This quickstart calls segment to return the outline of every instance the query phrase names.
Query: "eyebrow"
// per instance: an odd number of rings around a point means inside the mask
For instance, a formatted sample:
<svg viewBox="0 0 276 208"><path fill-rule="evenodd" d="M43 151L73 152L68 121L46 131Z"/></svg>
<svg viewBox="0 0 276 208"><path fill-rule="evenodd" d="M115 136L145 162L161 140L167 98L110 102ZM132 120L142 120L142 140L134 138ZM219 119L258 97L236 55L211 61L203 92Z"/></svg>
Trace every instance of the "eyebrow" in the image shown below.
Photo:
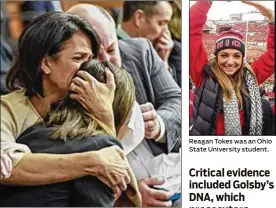
<svg viewBox="0 0 276 208"><path fill-rule="evenodd" d="M231 55L229 53L225 52L221 52L221 55ZM242 53L241 52L237 52L232 55L242 55Z"/></svg>
<svg viewBox="0 0 276 208"><path fill-rule="evenodd" d="M84 56L85 55L90 54L89 52L75 52L74 55L80 55ZM93 58L94 55L91 51L91 53L90 57L91 55Z"/></svg>

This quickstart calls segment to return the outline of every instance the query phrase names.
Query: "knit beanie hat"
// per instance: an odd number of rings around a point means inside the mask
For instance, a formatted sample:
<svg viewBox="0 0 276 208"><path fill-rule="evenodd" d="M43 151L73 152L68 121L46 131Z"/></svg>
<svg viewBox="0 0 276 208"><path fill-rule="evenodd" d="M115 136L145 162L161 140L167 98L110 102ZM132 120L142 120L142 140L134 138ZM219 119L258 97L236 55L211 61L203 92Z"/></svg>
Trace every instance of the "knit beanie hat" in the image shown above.
<svg viewBox="0 0 276 208"><path fill-rule="evenodd" d="M245 53L245 46L242 40L243 38L243 37L242 33L237 30L235 30L230 26L226 27L219 28L221 33L216 37L215 51L214 53L216 56L218 52L224 49L235 49L240 51L243 55L244 57Z"/></svg>

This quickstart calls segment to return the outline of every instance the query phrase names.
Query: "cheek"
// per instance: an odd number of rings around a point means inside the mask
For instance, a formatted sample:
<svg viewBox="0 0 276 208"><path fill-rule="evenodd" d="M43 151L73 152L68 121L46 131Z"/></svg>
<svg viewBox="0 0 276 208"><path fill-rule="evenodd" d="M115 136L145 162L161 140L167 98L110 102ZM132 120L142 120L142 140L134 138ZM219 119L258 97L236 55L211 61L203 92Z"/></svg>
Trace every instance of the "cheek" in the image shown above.
<svg viewBox="0 0 276 208"><path fill-rule="evenodd" d="M228 61L221 58L218 58L217 61L219 67L223 67L226 63Z"/></svg>
<svg viewBox="0 0 276 208"><path fill-rule="evenodd" d="M119 55L114 55L110 57L110 62L118 66L121 66L121 59Z"/></svg>
<svg viewBox="0 0 276 208"><path fill-rule="evenodd" d="M157 26L153 25L150 25L145 29L146 33L145 31L145 36L152 41L153 41L160 36L161 32L162 31L159 31Z"/></svg>
<svg viewBox="0 0 276 208"><path fill-rule="evenodd" d="M59 75L57 76L60 80L60 87L63 88L68 88L70 84L72 79L79 69L79 68L81 64L71 63L67 63L69 64L65 64L64 67L60 68Z"/></svg>
<svg viewBox="0 0 276 208"><path fill-rule="evenodd" d="M157 37L159 37L161 34L163 30L162 29L160 26L156 25L153 29L153 34Z"/></svg>
<svg viewBox="0 0 276 208"><path fill-rule="evenodd" d="M241 66L243 63L243 59L241 59L237 61L237 65Z"/></svg>

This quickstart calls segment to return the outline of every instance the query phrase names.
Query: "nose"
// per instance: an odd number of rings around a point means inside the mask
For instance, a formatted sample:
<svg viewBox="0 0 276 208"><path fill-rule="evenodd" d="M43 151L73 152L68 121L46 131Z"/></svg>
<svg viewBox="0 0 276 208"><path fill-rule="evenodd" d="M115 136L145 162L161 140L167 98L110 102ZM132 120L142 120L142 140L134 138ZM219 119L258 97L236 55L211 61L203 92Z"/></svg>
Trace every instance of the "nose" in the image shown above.
<svg viewBox="0 0 276 208"><path fill-rule="evenodd" d="M230 65L234 65L235 63L234 62L234 58L231 56L230 56L227 61L227 64Z"/></svg>

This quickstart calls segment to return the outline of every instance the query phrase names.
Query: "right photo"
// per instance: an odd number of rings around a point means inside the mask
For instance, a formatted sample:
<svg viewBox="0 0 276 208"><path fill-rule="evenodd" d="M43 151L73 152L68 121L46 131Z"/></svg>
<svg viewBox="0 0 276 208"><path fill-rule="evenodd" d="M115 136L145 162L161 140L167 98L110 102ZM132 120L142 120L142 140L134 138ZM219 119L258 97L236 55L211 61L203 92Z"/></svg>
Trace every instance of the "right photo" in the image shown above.
<svg viewBox="0 0 276 208"><path fill-rule="evenodd" d="M189 133L194 136L207 135L217 135L234 136L247 135L251 136L268 135L275 135L275 62L274 58L275 38L275 26L274 1L216 1L206 0L204 1L190 1L189 44L189 101Z"/></svg>

